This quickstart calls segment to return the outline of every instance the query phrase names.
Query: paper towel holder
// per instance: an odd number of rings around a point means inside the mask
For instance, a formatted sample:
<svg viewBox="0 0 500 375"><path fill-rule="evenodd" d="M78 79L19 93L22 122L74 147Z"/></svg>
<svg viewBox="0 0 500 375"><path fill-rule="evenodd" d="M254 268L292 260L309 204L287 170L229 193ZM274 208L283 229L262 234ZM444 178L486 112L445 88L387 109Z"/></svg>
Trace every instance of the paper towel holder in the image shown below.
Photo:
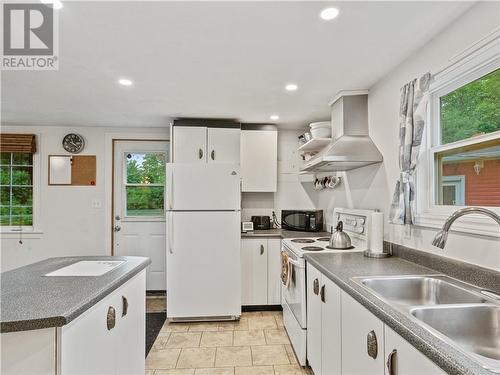
<svg viewBox="0 0 500 375"><path fill-rule="evenodd" d="M382 251L375 251L372 249L368 249L363 252L364 256L366 257L378 259L387 258L391 256L392 256L392 251L388 252L384 252L383 249L379 249ZM370 231L370 236L372 237L370 243L370 247L373 246L373 220L375 216L376 215L372 216L372 227ZM381 216L382 224L382 237L381 242L383 247L383 215L380 215L380 211L379 210L375 210L376 214L377 213Z"/></svg>

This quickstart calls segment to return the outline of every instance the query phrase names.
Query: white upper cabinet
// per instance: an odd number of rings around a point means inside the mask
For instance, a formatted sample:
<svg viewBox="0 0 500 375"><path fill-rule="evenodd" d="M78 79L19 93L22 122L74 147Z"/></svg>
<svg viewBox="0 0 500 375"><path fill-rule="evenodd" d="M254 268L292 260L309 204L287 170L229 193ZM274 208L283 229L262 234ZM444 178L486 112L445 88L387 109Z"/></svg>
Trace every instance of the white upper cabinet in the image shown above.
<svg viewBox="0 0 500 375"><path fill-rule="evenodd" d="M239 127L205 127L202 119L198 125L196 124L187 126L179 125L173 126L173 156L173 162L182 163L240 163L240 134L241 132Z"/></svg>
<svg viewBox="0 0 500 375"><path fill-rule="evenodd" d="M241 130L241 164L242 186L242 192L277 192L277 130Z"/></svg>
<svg viewBox="0 0 500 375"><path fill-rule="evenodd" d="M208 140L207 159L209 163L240 163L240 134L241 132L239 128L208 128Z"/></svg>
<svg viewBox="0 0 500 375"><path fill-rule="evenodd" d="M196 162L204 163L207 161L206 148L207 138L206 127L200 126L174 126L173 131L173 161L183 163L198 163Z"/></svg>

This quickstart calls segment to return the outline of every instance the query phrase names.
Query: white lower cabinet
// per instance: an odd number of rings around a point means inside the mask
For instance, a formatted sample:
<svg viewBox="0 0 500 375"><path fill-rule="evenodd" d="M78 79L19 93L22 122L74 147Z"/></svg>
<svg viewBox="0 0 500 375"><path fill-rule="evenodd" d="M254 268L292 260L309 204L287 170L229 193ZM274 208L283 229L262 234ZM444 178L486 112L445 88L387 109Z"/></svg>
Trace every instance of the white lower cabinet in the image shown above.
<svg viewBox="0 0 500 375"><path fill-rule="evenodd" d="M281 261L280 257L281 245L280 239L257 238L246 238L241 240L241 265L242 305L246 306L255 305L281 305Z"/></svg>
<svg viewBox="0 0 500 375"><path fill-rule="evenodd" d="M317 269L309 264L307 264L307 354L309 364L313 370L315 375L341 375L341 292L339 287L326 277L321 274Z"/></svg>
<svg viewBox="0 0 500 375"><path fill-rule="evenodd" d="M145 274L144 271L137 275L75 320L58 330L58 375L76 374L100 374L104 375L113 374L143 374L145 366Z"/></svg>
<svg viewBox="0 0 500 375"><path fill-rule="evenodd" d="M367 375L384 374L384 324L376 317L350 296L342 291L342 375ZM370 351L369 346L371 343L371 348L376 348L376 351Z"/></svg>
<svg viewBox="0 0 500 375"><path fill-rule="evenodd" d="M399 335L348 294L344 292L334 283L308 262L307 267L307 360L315 375L430 375L442 375L447 374Z"/></svg>
<svg viewBox="0 0 500 375"><path fill-rule="evenodd" d="M0 374L5 375L55 375L143 375L145 366L145 303L146 271L143 270L67 325L60 327L1 334L1 351L2 357Z"/></svg>
<svg viewBox="0 0 500 375"><path fill-rule="evenodd" d="M385 356L387 363L385 375L389 375L445 375L446 373L420 352L390 328L385 325Z"/></svg>

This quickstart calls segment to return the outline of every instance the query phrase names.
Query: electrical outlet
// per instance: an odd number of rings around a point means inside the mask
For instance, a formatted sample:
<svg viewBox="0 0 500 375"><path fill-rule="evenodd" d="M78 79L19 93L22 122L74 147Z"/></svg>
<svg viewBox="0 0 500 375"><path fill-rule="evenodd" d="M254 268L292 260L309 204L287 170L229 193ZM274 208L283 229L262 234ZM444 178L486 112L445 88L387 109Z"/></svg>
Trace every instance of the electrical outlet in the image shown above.
<svg viewBox="0 0 500 375"><path fill-rule="evenodd" d="M92 200L92 208L97 209L98 209L102 208L102 204L101 200L97 199L93 199L95 200Z"/></svg>

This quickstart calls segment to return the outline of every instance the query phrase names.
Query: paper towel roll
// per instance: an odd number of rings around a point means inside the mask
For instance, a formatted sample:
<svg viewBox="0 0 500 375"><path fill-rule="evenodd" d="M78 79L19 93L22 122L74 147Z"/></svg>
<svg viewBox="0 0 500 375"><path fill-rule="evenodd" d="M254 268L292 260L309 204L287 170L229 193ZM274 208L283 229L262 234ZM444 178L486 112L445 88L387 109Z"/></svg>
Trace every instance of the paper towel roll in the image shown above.
<svg viewBox="0 0 500 375"><path fill-rule="evenodd" d="M376 212L372 214L371 230L370 249L374 253L383 253L383 247L384 225L384 214L381 212Z"/></svg>

